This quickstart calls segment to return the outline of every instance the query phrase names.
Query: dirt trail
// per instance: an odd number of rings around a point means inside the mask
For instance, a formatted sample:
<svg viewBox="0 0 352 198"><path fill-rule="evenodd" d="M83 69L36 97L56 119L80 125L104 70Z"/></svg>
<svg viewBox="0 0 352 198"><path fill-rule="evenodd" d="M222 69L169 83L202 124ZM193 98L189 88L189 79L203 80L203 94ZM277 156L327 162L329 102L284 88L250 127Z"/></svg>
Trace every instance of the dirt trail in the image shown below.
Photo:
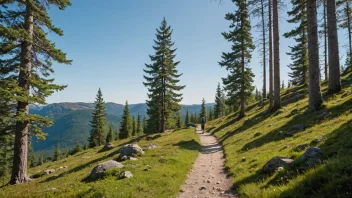
<svg viewBox="0 0 352 198"><path fill-rule="evenodd" d="M202 146L202 150L194 164L192 169L189 173L186 182L182 187L183 192L178 195L178 198L191 198L195 197L200 198L205 198L226 197L233 198L237 197L231 189L232 185L231 179L226 177L228 176L224 171L224 156L222 148L215 137L209 133L202 133L197 127L197 133L200 137L201 142Z"/></svg>

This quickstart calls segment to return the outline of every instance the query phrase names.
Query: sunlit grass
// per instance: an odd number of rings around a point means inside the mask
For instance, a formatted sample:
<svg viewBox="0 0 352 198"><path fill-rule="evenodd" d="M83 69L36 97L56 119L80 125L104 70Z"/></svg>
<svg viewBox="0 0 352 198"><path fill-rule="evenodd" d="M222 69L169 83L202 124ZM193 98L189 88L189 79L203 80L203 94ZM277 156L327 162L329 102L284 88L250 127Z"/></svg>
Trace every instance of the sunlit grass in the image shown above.
<svg viewBox="0 0 352 198"><path fill-rule="evenodd" d="M152 197L175 197L186 178L186 176L197 156L201 147L197 136L193 129L177 130L171 133L165 133L160 137L154 140L147 141L143 139L137 143L141 146L151 143L155 143L159 146L154 149L146 151L145 156L139 157L137 161L129 161L121 162L126 166L122 169L109 171L103 179L92 182L86 180L92 169L98 164L118 157L118 148L132 140L127 140L112 142L119 147L106 152L98 152L102 147L87 150L57 162L50 162L38 167L28 169L30 174L39 173L47 169L53 169L57 170L60 166L69 166L67 170L58 171L51 175L39 178L32 182L26 184L14 186L10 186L0 189L0 197ZM120 172L130 170L135 177L127 179L119 179ZM147 165L152 167L149 171L145 171ZM57 190L46 191L55 187Z"/></svg>
<svg viewBox="0 0 352 198"><path fill-rule="evenodd" d="M324 96L324 106L316 113L307 113L308 103L307 87L303 86L286 89L282 91L283 102L294 93L300 93L305 95L299 100L283 105L282 109L274 113L268 112L268 100L263 107L255 104L248 107L246 117L237 122L236 113L213 121L207 126L208 130L216 135L224 146L226 157L226 167L229 171L236 189L244 197L347 197L351 197L352 189L352 104L352 85L352 74L343 77L343 90L338 94L330 96ZM268 160L275 156L281 156L296 159L305 151L296 151L295 147L300 144L306 144L319 147L324 151L324 164L314 169L307 169L295 166L289 167L284 171L270 176L261 174L260 170ZM291 138L284 134L297 124L305 125L305 130L296 134ZM328 88L325 82L322 88L324 94ZM320 116L324 112L330 113L325 118Z"/></svg>

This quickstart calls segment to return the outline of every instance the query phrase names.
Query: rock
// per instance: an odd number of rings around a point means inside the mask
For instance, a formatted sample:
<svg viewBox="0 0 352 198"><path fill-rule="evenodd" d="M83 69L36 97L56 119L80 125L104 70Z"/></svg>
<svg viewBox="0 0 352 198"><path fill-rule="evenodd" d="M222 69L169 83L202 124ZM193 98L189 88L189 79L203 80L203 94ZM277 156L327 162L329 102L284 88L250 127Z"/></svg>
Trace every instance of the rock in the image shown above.
<svg viewBox="0 0 352 198"><path fill-rule="evenodd" d="M215 189L218 191L225 191L220 187L219 187Z"/></svg>
<svg viewBox="0 0 352 198"><path fill-rule="evenodd" d="M67 166L61 166L61 168L60 166L58 170L68 169L67 168L69 167Z"/></svg>
<svg viewBox="0 0 352 198"><path fill-rule="evenodd" d="M157 144L151 143L143 146L143 150L149 150L155 148L159 147L158 146Z"/></svg>
<svg viewBox="0 0 352 198"><path fill-rule="evenodd" d="M129 171L124 171L120 176L120 178L129 178L133 177L133 174Z"/></svg>
<svg viewBox="0 0 352 198"><path fill-rule="evenodd" d="M298 160L306 165L306 166L311 167L317 164L321 164L322 163L321 159L323 154L323 152L320 148L316 147L311 147L306 150L304 154L301 155L298 159Z"/></svg>
<svg viewBox="0 0 352 198"><path fill-rule="evenodd" d="M131 156L144 155L144 152L142 148L141 148L136 144L127 144L123 146L120 150L120 156Z"/></svg>
<svg viewBox="0 0 352 198"><path fill-rule="evenodd" d="M48 189L44 192L55 191L58 189L54 188L50 188Z"/></svg>
<svg viewBox="0 0 352 198"><path fill-rule="evenodd" d="M110 142L106 144L105 145L102 150L103 151L107 151L113 149L115 146Z"/></svg>
<svg viewBox="0 0 352 198"><path fill-rule="evenodd" d="M290 131L286 133L287 135L292 136L296 134L296 133L304 130L305 129L303 124L298 124L294 126Z"/></svg>
<svg viewBox="0 0 352 198"><path fill-rule="evenodd" d="M326 135L324 135L316 137L316 140L315 138L314 143L318 143L323 141L326 137Z"/></svg>
<svg viewBox="0 0 352 198"><path fill-rule="evenodd" d="M211 183L211 181L209 180L207 180L207 183Z"/></svg>
<svg viewBox="0 0 352 198"><path fill-rule="evenodd" d="M216 184L220 184L222 182L218 181L217 180Z"/></svg>
<svg viewBox="0 0 352 198"><path fill-rule="evenodd" d="M124 161L128 160L135 161L137 160L137 158L128 156L122 156L121 159L120 157L118 161Z"/></svg>
<svg viewBox="0 0 352 198"><path fill-rule="evenodd" d="M347 90L347 93L351 94L352 92L352 88L351 90Z"/></svg>
<svg viewBox="0 0 352 198"><path fill-rule="evenodd" d="M206 190L208 188L205 186L201 186L199 190Z"/></svg>
<svg viewBox="0 0 352 198"><path fill-rule="evenodd" d="M246 158L244 157L242 157L242 162L245 162L246 160Z"/></svg>
<svg viewBox="0 0 352 198"><path fill-rule="evenodd" d="M122 168L123 166L122 164L116 161L112 160L105 162L98 165L93 169L90 175L90 178L93 179L98 178L104 175L105 171L116 168Z"/></svg>
<svg viewBox="0 0 352 198"><path fill-rule="evenodd" d="M295 151L301 151L305 150L308 146L308 144L300 144L296 146Z"/></svg>
<svg viewBox="0 0 352 198"><path fill-rule="evenodd" d="M279 167L283 167L293 162L295 160L289 158L281 157L276 156L267 162L264 166L261 171L264 173L268 173L269 174L274 173L277 169L278 171Z"/></svg>
<svg viewBox="0 0 352 198"><path fill-rule="evenodd" d="M46 173L48 175L54 173L56 171L53 169L47 169L49 170L45 170L44 173Z"/></svg>

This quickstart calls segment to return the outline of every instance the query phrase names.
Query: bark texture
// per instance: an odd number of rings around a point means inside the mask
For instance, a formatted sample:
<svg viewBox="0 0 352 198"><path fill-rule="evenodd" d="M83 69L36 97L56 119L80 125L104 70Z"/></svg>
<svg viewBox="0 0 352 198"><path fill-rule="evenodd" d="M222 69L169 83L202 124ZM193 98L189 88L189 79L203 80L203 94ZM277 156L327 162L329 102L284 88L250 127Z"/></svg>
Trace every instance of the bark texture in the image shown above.
<svg viewBox="0 0 352 198"><path fill-rule="evenodd" d="M309 0L305 3L307 3L307 11L308 33L308 46L309 68L309 111L313 112L318 110L322 103L322 97L320 83L320 79L319 56L318 33L316 0Z"/></svg>

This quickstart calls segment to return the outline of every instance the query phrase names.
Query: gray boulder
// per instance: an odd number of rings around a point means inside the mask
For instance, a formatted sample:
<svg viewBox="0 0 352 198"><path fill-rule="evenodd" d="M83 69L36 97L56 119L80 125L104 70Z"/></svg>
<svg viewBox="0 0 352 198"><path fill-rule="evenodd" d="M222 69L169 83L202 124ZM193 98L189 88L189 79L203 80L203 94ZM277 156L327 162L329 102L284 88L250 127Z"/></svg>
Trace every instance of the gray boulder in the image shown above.
<svg viewBox="0 0 352 198"><path fill-rule="evenodd" d="M134 157L140 155L144 155L144 152L142 148L141 148L136 144L127 144L123 146L120 150L120 156L132 156Z"/></svg>
<svg viewBox="0 0 352 198"><path fill-rule="evenodd" d="M155 148L159 147L158 146L157 144L151 143L150 144L144 145L143 148L145 150L149 150Z"/></svg>
<svg viewBox="0 0 352 198"><path fill-rule="evenodd" d="M120 178L129 178L133 177L133 175L130 171L127 171L123 172L120 176Z"/></svg>
<svg viewBox="0 0 352 198"><path fill-rule="evenodd" d="M261 172L264 173L270 174L275 172L276 171L281 167L281 168L293 162L295 160L283 157L276 156L267 162L262 169Z"/></svg>
<svg viewBox="0 0 352 198"><path fill-rule="evenodd" d="M55 171L55 169L47 169L49 170L45 170L44 173L48 175L54 173Z"/></svg>
<svg viewBox="0 0 352 198"><path fill-rule="evenodd" d="M300 144L296 146L295 151L301 151L305 150L308 146L308 144Z"/></svg>
<svg viewBox="0 0 352 198"><path fill-rule="evenodd" d="M113 149L115 146L110 142L106 144L105 145L102 150L103 151L107 151Z"/></svg>
<svg viewBox="0 0 352 198"><path fill-rule="evenodd" d="M304 163L306 166L311 167L315 165L323 163L322 162L323 152L320 148L316 147L312 147L310 148L309 148L298 158L299 162Z"/></svg>
<svg viewBox="0 0 352 198"><path fill-rule="evenodd" d="M292 136L296 134L296 133L304 130L305 128L303 124L299 124L295 125L288 133L287 131L287 135Z"/></svg>
<svg viewBox="0 0 352 198"><path fill-rule="evenodd" d="M121 156L123 157L119 158L119 161L124 161L128 160L135 161L137 160L137 158L128 156Z"/></svg>
<svg viewBox="0 0 352 198"><path fill-rule="evenodd" d="M116 161L112 160L105 162L98 165L93 169L90 175L90 178L93 179L98 178L104 175L105 171L117 168L123 168L123 165L120 163Z"/></svg>

